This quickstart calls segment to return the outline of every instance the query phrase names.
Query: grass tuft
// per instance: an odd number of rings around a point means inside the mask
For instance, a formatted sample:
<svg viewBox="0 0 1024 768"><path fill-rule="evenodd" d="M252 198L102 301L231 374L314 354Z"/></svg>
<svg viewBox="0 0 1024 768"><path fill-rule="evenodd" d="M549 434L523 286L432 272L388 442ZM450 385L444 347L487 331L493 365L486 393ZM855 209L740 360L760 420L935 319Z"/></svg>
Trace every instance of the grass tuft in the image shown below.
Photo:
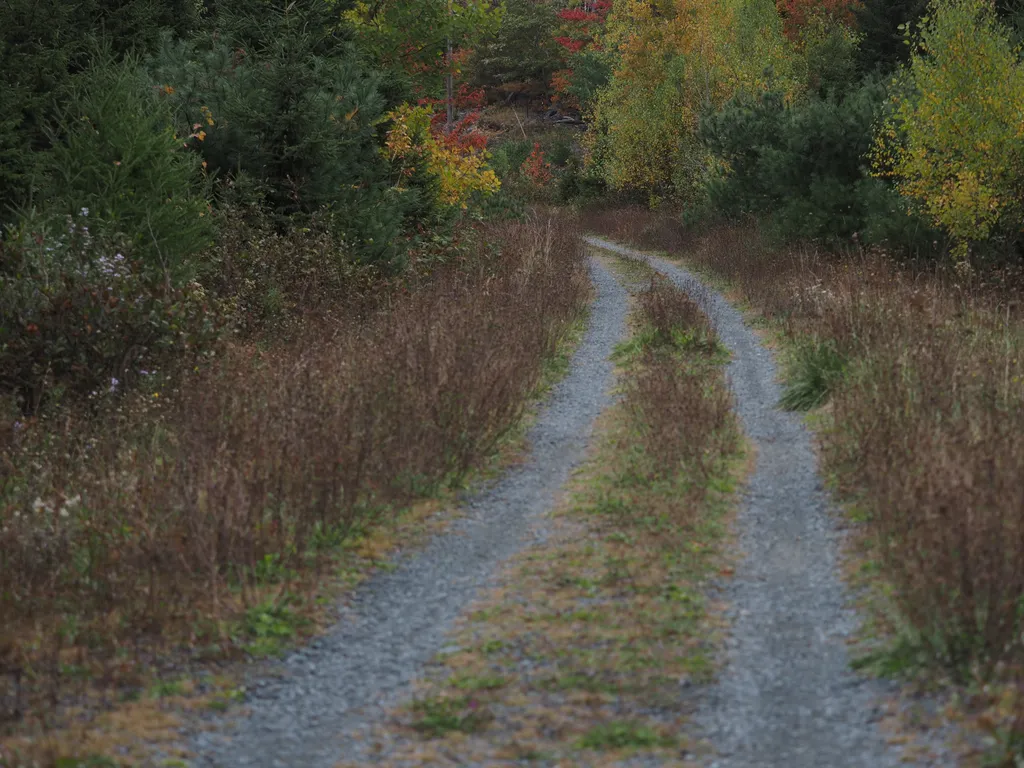
<svg viewBox="0 0 1024 768"><path fill-rule="evenodd" d="M422 699L414 702L412 708L417 718L411 726L427 738L438 738L452 732L475 733L486 727L493 717L489 710L476 699L469 696L454 698L441 697L429 699Z"/></svg>
<svg viewBox="0 0 1024 768"><path fill-rule="evenodd" d="M670 747L677 742L673 738L660 734L649 726L630 722L614 722L596 726L588 731L579 741L579 747L586 749L604 750L615 749Z"/></svg>
<svg viewBox="0 0 1024 768"><path fill-rule="evenodd" d="M821 341L812 339L799 343L792 353L787 369L785 389L780 401L781 407L794 411L807 411L823 405L841 383L846 373L848 363L846 358L837 348L835 342L827 340Z"/></svg>

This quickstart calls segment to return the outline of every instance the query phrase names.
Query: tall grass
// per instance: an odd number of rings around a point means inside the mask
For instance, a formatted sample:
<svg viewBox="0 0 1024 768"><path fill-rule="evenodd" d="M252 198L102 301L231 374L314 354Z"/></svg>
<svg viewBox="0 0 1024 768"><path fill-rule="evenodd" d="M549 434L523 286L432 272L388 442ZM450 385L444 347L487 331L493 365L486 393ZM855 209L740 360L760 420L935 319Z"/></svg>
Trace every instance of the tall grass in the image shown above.
<svg viewBox="0 0 1024 768"><path fill-rule="evenodd" d="M693 492L706 493L708 479L721 469L722 458L735 452L739 440L731 400L721 372L715 365L719 345L714 329L697 303L665 278L657 276L636 296L640 318L651 332L652 343L647 345L626 387L625 406L640 430L640 443L658 478L671 478L683 473L694 480ZM686 364L680 362L680 353L684 353Z"/></svg>
<svg viewBox="0 0 1024 768"><path fill-rule="evenodd" d="M343 315L345 322L322 315L282 346L227 345L216 366L184 378L173 392L152 393L144 404L125 404L101 423L85 420L31 430L8 429L0 440L0 705L0 722L33 709L55 709L69 684L60 663L72 649L98 667L122 664L125 649L223 640L225 623L261 598L256 590L267 578L295 582L323 562L323 555L347 536L462 475L482 461L519 418L561 336L581 312L589 290L577 229L566 219L549 217L481 228L474 257L444 268L414 291L385 289L369 316Z"/></svg>

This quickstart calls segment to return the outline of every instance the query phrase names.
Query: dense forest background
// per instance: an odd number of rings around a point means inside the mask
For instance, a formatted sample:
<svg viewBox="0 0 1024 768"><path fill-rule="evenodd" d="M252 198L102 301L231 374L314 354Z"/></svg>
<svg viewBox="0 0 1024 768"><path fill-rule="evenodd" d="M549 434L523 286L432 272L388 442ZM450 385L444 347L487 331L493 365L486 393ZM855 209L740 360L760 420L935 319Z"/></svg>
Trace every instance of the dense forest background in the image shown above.
<svg viewBox="0 0 1024 768"><path fill-rule="evenodd" d="M288 303L310 303L354 263L399 271L432 238L475 215L521 215L523 201L576 202L610 198L679 206L690 221L746 215L761 217L782 238L848 240L962 265L1015 262L1020 231L1024 86L1018 48L1020 3L979 0L759 0L618 0L528 0L406 3L143 0L68 3L9 0L3 9L0 216L4 226L4 257L0 271L0 381L22 412L34 413L59 383L82 393L133 379L145 358L171 350L201 350L220 325L263 326ZM488 104L551 107L590 125L584 136L499 134L488 149L479 111ZM228 239L321 232L338 247L301 268L230 257ZM447 116L447 75L452 75L452 117ZM319 270L316 286L296 274Z"/></svg>

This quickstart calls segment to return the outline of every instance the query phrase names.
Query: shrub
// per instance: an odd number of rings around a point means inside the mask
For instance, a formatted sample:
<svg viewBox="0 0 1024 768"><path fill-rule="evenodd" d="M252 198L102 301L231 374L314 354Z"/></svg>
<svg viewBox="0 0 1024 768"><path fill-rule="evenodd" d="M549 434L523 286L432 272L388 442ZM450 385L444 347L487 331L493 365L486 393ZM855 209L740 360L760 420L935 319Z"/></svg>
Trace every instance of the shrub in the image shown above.
<svg viewBox="0 0 1024 768"><path fill-rule="evenodd" d="M1020 128L1020 115L1024 105L1024 69L1010 40L1009 31L999 21L989 0L936 0L923 22L917 49L892 96L892 113L879 130L872 160L879 175L893 179L899 192L955 239L954 255L961 263L968 260L973 246L999 236L1014 245L1024 221L1024 208L1021 203L1024 180L1024 140Z"/></svg>
<svg viewBox="0 0 1024 768"><path fill-rule="evenodd" d="M281 340L301 333L303 325L328 321L332 317L348 314L352 303L358 303L367 283L382 278L378 272L359 267L345 250L339 247L330 227L330 217L314 217L306 227L278 233L269 217L252 208L226 205L213 213L220 232L215 245L203 255L202 283L211 294L219 298L224 320L245 337Z"/></svg>
<svg viewBox="0 0 1024 768"><path fill-rule="evenodd" d="M872 129L882 110L887 91L879 81L869 79L848 95L810 96L789 106L781 93L737 96L720 111L702 119L701 137L728 169L708 185L709 204L715 209L730 216L747 213L766 216L781 236L791 238L849 239L857 234L864 241L883 237L893 246L911 250L934 240L929 226L909 226L906 208L891 191L868 174L865 157L872 144Z"/></svg>
<svg viewBox="0 0 1024 768"><path fill-rule="evenodd" d="M47 213L73 215L88 210L91 235L115 240L126 238L134 257L144 261L147 270L159 272L176 287L186 283L195 274L194 254L209 245L213 233L204 196L199 158L182 147L183 138L173 135L170 110L160 102L133 61L117 64L100 62L76 80L71 99L63 111L52 149L39 166L45 177L42 202Z"/></svg>
<svg viewBox="0 0 1024 768"><path fill-rule="evenodd" d="M25 220L0 250L0 393L13 393L22 410L34 414L46 400L59 399L63 391L94 399L124 388L143 370L172 359L180 362L201 351L215 339L215 322L203 289L197 284L170 281L167 273L134 250L129 242L92 236L84 207L78 216L40 221Z"/></svg>
<svg viewBox="0 0 1024 768"><path fill-rule="evenodd" d="M528 140L510 139L495 146L492 150L490 164L497 175L503 180L516 174L522 167L531 153L533 146Z"/></svg>
<svg viewBox="0 0 1024 768"><path fill-rule="evenodd" d="M810 410L825 403L841 382L846 372L847 361L843 354L837 349L834 341L807 340L797 346L788 365L785 388L780 405L789 410Z"/></svg>

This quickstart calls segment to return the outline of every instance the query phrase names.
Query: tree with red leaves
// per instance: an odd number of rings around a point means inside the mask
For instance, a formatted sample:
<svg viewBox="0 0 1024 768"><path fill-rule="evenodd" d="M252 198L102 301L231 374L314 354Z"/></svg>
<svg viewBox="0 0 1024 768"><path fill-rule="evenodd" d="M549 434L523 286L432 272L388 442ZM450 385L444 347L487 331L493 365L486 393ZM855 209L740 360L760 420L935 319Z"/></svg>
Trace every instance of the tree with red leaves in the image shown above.
<svg viewBox="0 0 1024 768"><path fill-rule="evenodd" d="M581 107L569 92L574 80L574 72L570 61L573 57L592 48L600 48L599 36L604 27L608 15L612 8L612 0L576 0L570 7L560 10L557 15L561 23L561 33L555 37L555 41L561 48L565 66L553 74L551 85L555 100L574 108Z"/></svg>
<svg viewBox="0 0 1024 768"><path fill-rule="evenodd" d="M814 21L822 21L826 23L840 23L852 28L856 26L856 14L861 5L860 0L776 0L776 5L784 23L784 32L790 39L795 41L799 39L803 30Z"/></svg>

